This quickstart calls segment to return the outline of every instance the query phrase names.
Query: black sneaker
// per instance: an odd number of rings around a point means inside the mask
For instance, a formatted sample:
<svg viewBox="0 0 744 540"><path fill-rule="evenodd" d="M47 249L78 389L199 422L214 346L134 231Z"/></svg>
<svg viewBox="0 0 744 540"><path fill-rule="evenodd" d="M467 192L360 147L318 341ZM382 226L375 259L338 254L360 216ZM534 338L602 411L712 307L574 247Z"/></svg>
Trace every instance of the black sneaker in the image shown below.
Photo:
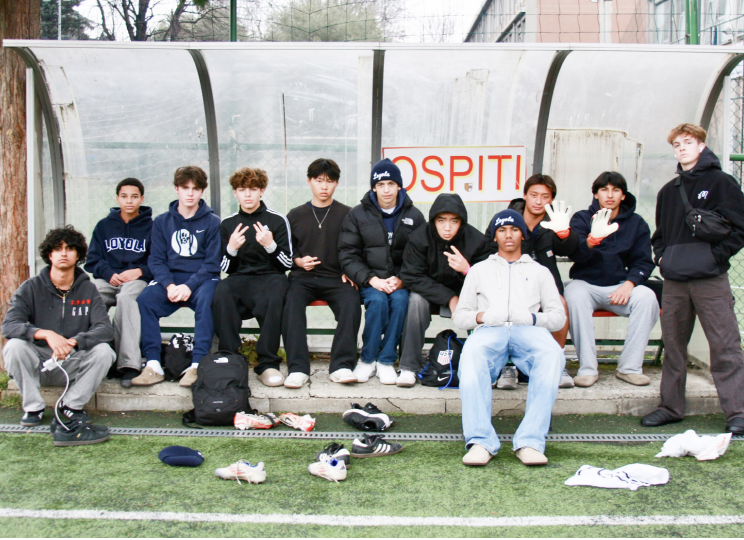
<svg viewBox="0 0 744 540"><path fill-rule="evenodd" d="M63 429L58 425L55 431L52 432L54 440L54 447L60 447L86 445L95 444L103 442L110 438L108 428L100 429L104 426L92 426L87 424L71 422L72 426L69 430Z"/></svg>
<svg viewBox="0 0 744 540"><path fill-rule="evenodd" d="M365 434L363 440L355 439L353 442L351 455L356 458L361 458L376 457L395 454L401 451L403 447L398 443L391 443L384 440L381 435L371 435Z"/></svg>
<svg viewBox="0 0 744 540"><path fill-rule="evenodd" d="M362 407L357 404L351 403L352 409L348 410L343 413L343 420L348 424L362 431L371 431L380 432L389 428L395 422L389 416L381 411L373 404L369 403Z"/></svg>
<svg viewBox="0 0 744 540"><path fill-rule="evenodd" d="M59 410L61 416L64 422L65 417L70 421L74 421L80 423L87 424L91 424L92 422L91 418L82 410L71 409L63 404Z"/></svg>
<svg viewBox="0 0 744 540"><path fill-rule="evenodd" d="M44 409L39 411L25 412L20 422L20 425L23 426L33 427L41 424Z"/></svg>
<svg viewBox="0 0 744 540"><path fill-rule="evenodd" d="M132 380L140 374L139 370L131 368L124 368L121 370L122 374L120 383L123 388L128 388L132 387Z"/></svg>
<svg viewBox="0 0 744 540"><path fill-rule="evenodd" d="M94 425L83 422L81 418L77 418L61 424L60 424L55 417L52 421L50 425L50 431L53 435L57 430L63 430L65 431L70 430L76 425L89 425L97 431L101 432L108 431L108 427L99 425Z"/></svg>
<svg viewBox="0 0 744 540"><path fill-rule="evenodd" d="M345 462L344 463L347 469L350 465L350 454L348 450L344 448L344 444L335 443L331 443L317 454L317 461L330 461L334 459Z"/></svg>

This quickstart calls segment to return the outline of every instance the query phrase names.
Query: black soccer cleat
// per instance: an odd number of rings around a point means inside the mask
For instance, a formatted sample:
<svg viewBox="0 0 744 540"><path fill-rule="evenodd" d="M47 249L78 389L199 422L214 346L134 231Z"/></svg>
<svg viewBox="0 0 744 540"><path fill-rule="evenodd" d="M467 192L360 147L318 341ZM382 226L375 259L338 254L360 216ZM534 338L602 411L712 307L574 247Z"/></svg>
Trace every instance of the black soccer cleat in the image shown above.
<svg viewBox="0 0 744 540"><path fill-rule="evenodd" d="M384 440L381 435L371 435L365 434L362 440L357 439L353 440L351 456L357 458L377 457L395 454L399 452L403 449L402 445L398 443L391 443Z"/></svg>
<svg viewBox="0 0 744 540"><path fill-rule="evenodd" d="M384 431L390 427L394 422L388 415L379 410L376 406L371 403L367 403L363 408L357 404L352 403L352 408L343 413L343 420L348 424L362 431L372 431L379 432Z"/></svg>

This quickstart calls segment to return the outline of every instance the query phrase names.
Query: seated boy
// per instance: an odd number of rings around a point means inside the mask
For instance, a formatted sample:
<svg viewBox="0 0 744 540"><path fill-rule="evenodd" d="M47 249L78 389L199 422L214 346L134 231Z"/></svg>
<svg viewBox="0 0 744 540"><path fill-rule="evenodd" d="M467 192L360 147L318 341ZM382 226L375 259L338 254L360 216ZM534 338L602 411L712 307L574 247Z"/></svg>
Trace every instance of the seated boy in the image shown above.
<svg viewBox="0 0 744 540"><path fill-rule="evenodd" d="M137 298L141 316L141 348L147 363L141 375L132 380L132 385L145 387L164 381L164 373L161 363L161 337L159 319L171 315L182 307L188 307L195 312L195 331L192 364L184 373L180 381L181 386L190 387L196 379L196 369L202 357L208 354L211 347L214 328L211 305L215 289L219 281L219 256L220 252L219 229L220 220L201 198L208 185L206 173L196 165L177 168L174 175L174 185L178 199L170 203L168 211L154 218L151 239L151 252L148 263L154 279Z"/></svg>
<svg viewBox="0 0 744 540"><path fill-rule="evenodd" d="M332 345L329 371L331 381L338 383L353 383L358 381L353 372L357 358L357 337L361 321L361 307L359 294L354 284L342 273L338 260L338 238L343 220L351 208L333 199L340 177L340 170L335 161L328 159L317 159L307 169L307 181L312 193L312 200L290 211L288 217L292 232L294 263L289 279L290 283L285 302L283 321L283 338L287 354L288 376L284 383L287 388L300 388L309 380L310 364L306 332L307 328L306 307L315 300L325 300L333 311L337 324Z"/></svg>
<svg viewBox="0 0 744 540"><path fill-rule="evenodd" d="M498 253L473 266L466 277L453 318L454 324L463 329L475 329L466 341L461 355L458 373L462 412L463 433L469 450L462 460L465 465L485 466L500 448L500 442L492 423L492 388L508 359L530 378L525 415L514 436L513 447L518 458L526 465L544 465L548 461L544 454L546 436L549 429L552 410L565 360L560 347L550 334L565 326L566 315L554 279L549 270L521 252L522 239L529 233L524 220L518 212L506 209L494 217L495 239L498 245Z"/></svg>
<svg viewBox="0 0 744 540"><path fill-rule="evenodd" d="M365 321L361 359L353 372L359 383L368 381L376 372L382 384L396 384L397 375L394 365L398 358L397 350L400 340L408 304L408 292L399 276L403 255L410 233L426 221L402 187L402 178L399 168L389 159L383 159L375 164L371 172L371 189L344 219L339 237L339 261L344 274L360 287L360 294L365 306Z"/></svg>
<svg viewBox="0 0 744 540"><path fill-rule="evenodd" d="M429 222L423 224L411 234L403 255L401 278L409 291L409 303L401 341L400 373L396 381L397 386L414 387L416 380L416 374L423 368L422 355L426 331L431 321L432 312L449 317L455 311L464 280L471 266L486 259L491 252L491 241L468 222L467 210L459 194L441 193L435 200L429 212Z"/></svg>
<svg viewBox="0 0 744 540"><path fill-rule="evenodd" d="M93 232L85 270L93 275L95 284L107 308L116 306L112 322L114 330L114 348L117 354L117 368L121 373L121 387L131 387L131 380L141 372L140 330L141 326L139 309L136 299L153 277L146 263L149 255L152 224L152 208L140 205L144 202L144 187L140 181L134 178L126 178L117 185L115 198L120 208L111 208L110 215L98 222Z"/></svg>
<svg viewBox="0 0 744 540"><path fill-rule="evenodd" d="M650 230L644 219L635 213L636 199L627 189L627 184L623 176L616 172L604 172L593 182L592 189L594 199L588 210L578 211L571 220L571 228L579 236L579 245L571 257L574 262L569 274L572 280L565 288L565 297L569 308L570 330L581 366L574 380L575 386L590 387L598 380L598 369L594 331L593 314L594 310L607 310L630 319L624 347L615 372L617 378L634 385L648 385L650 380L642 371L643 359L651 330L659 317L659 306L654 291L641 285L650 275L654 268L651 252Z"/></svg>
<svg viewBox="0 0 744 540"><path fill-rule="evenodd" d="M221 269L229 276L218 285L212 305L216 333L219 339L220 349L237 353L241 345L240 330L244 319L256 318L261 328L260 336L256 345L259 363L254 370L259 379L265 386L279 386L285 381L278 369L282 358L277 353L280 345L283 305L288 285L285 273L292 265L291 235L287 218L282 214L268 208L261 199L269 182L265 170L246 168L238 169L230 178L230 184L240 206L238 212L224 219L220 226L222 260Z"/></svg>
<svg viewBox="0 0 744 540"><path fill-rule="evenodd" d="M90 419L83 409L92 397L115 359L115 353L107 343L113 340L114 334L105 306L98 292L88 276L78 265L86 259L87 246L84 236L69 226L49 231L39 248L41 257L48 265L36 276L25 281L14 294L2 325L2 334L8 340L3 349L5 364L9 374L15 381L22 395L24 414L20 423L24 426L38 426L41 422L46 403L40 392L40 386L66 386L66 377L61 369L41 371L42 365L47 359L55 358L69 375L70 385L60 405L60 413L68 427L54 430L55 446L64 446L102 442L108 438L108 431L90 427Z"/></svg>

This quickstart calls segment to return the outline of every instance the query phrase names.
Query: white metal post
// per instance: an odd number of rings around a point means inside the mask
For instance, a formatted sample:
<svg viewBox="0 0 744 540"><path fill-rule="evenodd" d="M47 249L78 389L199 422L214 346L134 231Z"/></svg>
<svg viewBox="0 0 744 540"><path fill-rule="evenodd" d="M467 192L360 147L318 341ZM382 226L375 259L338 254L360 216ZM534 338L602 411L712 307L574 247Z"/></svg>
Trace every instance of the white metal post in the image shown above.
<svg viewBox="0 0 744 540"><path fill-rule="evenodd" d="M35 229L35 203L36 151L36 120L34 73L32 68L26 68L26 167L27 173L26 177L27 187L27 225L28 245L27 252L29 276L35 275L35 242L36 238Z"/></svg>
<svg viewBox="0 0 744 540"><path fill-rule="evenodd" d="M58 0L58 40L62 41L62 0Z"/></svg>
<svg viewBox="0 0 744 540"><path fill-rule="evenodd" d="M732 164L730 158L733 142L732 134L733 124L731 120L731 76L725 76L723 84L723 116L722 121L723 143L722 141L723 149L723 170L731 175L732 169Z"/></svg>

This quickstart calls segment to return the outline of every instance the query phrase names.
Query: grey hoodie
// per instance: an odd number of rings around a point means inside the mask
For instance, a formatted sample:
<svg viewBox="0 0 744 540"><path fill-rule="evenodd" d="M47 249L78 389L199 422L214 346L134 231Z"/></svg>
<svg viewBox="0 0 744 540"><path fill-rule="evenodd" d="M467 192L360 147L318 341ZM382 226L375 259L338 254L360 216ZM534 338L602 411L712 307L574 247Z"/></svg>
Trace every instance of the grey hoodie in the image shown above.
<svg viewBox="0 0 744 540"><path fill-rule="evenodd" d="M522 255L520 259L511 264L496 253L484 261L472 266L466 277L453 318L455 325L463 329L470 329L480 326L476 321L478 312L484 312L482 326L533 325L546 328L552 332L559 330L566 324L566 314L551 272L527 255Z"/></svg>
<svg viewBox="0 0 744 540"><path fill-rule="evenodd" d="M38 275L27 280L18 288L11 299L10 307L2 323L2 334L7 339L18 338L44 346L48 344L43 340L34 340L34 334L39 330L51 330L66 338L73 338L78 342L77 350L88 350L99 344L114 341L113 329L101 296L87 274L80 267L75 267L75 278L72 286L64 298L57 292L50 279L50 267L45 267Z"/></svg>

